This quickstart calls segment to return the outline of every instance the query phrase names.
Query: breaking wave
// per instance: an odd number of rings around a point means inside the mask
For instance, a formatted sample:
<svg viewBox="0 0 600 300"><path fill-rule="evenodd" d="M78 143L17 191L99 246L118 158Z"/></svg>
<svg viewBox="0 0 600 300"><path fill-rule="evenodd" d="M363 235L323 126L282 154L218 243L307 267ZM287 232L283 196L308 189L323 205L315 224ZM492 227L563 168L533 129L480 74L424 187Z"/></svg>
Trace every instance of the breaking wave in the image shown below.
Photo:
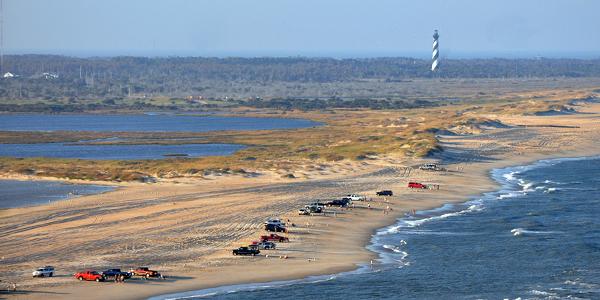
<svg viewBox="0 0 600 300"><path fill-rule="evenodd" d="M522 228L515 228L510 231L514 236L531 235L540 235L553 234L557 234L561 232L553 231L543 231L529 230Z"/></svg>

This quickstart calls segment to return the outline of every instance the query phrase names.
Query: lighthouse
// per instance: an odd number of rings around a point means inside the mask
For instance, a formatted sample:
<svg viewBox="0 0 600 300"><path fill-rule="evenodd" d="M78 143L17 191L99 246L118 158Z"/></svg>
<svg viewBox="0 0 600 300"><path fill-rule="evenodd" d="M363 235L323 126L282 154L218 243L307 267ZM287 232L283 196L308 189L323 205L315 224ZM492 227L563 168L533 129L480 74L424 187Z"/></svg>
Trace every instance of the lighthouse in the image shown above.
<svg viewBox="0 0 600 300"><path fill-rule="evenodd" d="M433 41L432 60L431 71L434 72L438 70L439 66L439 43L438 41L439 37L438 30L435 30L433 36Z"/></svg>

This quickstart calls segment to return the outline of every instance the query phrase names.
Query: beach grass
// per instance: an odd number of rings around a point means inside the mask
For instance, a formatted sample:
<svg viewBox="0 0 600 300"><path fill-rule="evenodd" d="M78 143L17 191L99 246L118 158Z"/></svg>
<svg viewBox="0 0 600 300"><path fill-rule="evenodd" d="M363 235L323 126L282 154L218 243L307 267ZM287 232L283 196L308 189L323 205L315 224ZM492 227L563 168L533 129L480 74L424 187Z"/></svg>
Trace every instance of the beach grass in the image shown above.
<svg viewBox="0 0 600 300"><path fill-rule="evenodd" d="M159 160L118 161L45 158L20 158L0 157L0 172L74 179L117 181L144 180L149 177L169 178L185 176L200 176L213 172L243 173L269 169L293 170L296 166L318 164L343 160L366 160L380 156L411 157L423 157L441 149L435 134L468 134L481 132L482 126L497 126L495 115L525 115L565 108L575 99L589 97L590 90L565 91L548 90L518 94L507 94L493 101L486 101L444 105L439 107L396 110L342 109L319 111L289 111L261 110L239 107L228 111L229 116L301 118L321 122L322 126L287 130L227 131L194 133L190 132L162 133L134 132L76 132L68 131L46 132L0 132L0 143L32 143L57 142L99 144L168 144L219 143L240 144L248 147L229 156L218 156L195 158L167 158ZM116 136L117 140L97 140Z"/></svg>

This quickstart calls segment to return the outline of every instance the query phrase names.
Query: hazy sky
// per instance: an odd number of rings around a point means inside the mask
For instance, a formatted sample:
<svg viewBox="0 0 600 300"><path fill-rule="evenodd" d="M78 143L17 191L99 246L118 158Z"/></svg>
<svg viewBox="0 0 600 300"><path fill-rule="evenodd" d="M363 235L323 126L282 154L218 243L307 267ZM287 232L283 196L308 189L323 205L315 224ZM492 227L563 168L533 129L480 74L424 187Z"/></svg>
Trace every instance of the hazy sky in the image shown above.
<svg viewBox="0 0 600 300"><path fill-rule="evenodd" d="M400 56L407 55L425 57L430 55L433 29L440 29L440 49L443 57L486 56L585 56L600 57L600 0L431 0L425 1L387 0L179 0L4 0L4 45L7 53L53 53L75 55L217 55L266 56L270 55L293 56Z"/></svg>

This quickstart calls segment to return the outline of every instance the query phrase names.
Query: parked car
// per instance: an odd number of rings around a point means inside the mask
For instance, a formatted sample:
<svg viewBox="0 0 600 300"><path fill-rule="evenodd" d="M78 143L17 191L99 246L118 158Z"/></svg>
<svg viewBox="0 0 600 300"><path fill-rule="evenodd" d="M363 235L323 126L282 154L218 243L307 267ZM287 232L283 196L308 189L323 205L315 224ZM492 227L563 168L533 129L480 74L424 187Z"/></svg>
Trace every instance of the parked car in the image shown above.
<svg viewBox="0 0 600 300"><path fill-rule="evenodd" d="M327 202L327 206L338 206L343 207L348 206L351 202L351 200L347 198L343 199L338 199Z"/></svg>
<svg viewBox="0 0 600 300"><path fill-rule="evenodd" d="M126 279L129 278L133 277L132 273L128 272L121 271L121 269L109 269L102 272L100 273L103 275L107 278L110 277L114 277L118 275L124 275Z"/></svg>
<svg viewBox="0 0 600 300"><path fill-rule="evenodd" d="M240 247L237 249L233 249L232 251L233 255L250 255L254 256L260 254L260 250L256 249L252 249L248 247Z"/></svg>
<svg viewBox="0 0 600 300"><path fill-rule="evenodd" d="M289 242L289 238L275 234L271 234L269 235L263 235L260 237L261 241L268 241L285 242Z"/></svg>
<svg viewBox="0 0 600 300"><path fill-rule="evenodd" d="M74 274L74 277L80 281L85 281L83 280L90 281L97 281L95 282L105 281L106 278L101 274L95 271L87 270L89 271L78 272Z"/></svg>
<svg viewBox="0 0 600 300"><path fill-rule="evenodd" d="M310 206L314 206L325 207L326 205L326 203L324 203L317 201L318 202L314 202L309 204Z"/></svg>
<svg viewBox="0 0 600 300"><path fill-rule="evenodd" d="M41 267L32 272L32 276L35 277L52 277L54 274L54 267L52 266L44 266L46 267Z"/></svg>
<svg viewBox="0 0 600 300"><path fill-rule="evenodd" d="M271 224L273 225L277 225L283 227L285 226L285 224L282 220L278 219L269 219L263 224L267 225Z"/></svg>
<svg viewBox="0 0 600 300"><path fill-rule="evenodd" d="M379 196L393 196L393 192L390 190L384 190L376 192L376 195Z"/></svg>
<svg viewBox="0 0 600 300"><path fill-rule="evenodd" d="M306 209L311 213L321 213L323 212L323 208L322 206L310 205L306 205L305 208Z"/></svg>
<svg viewBox="0 0 600 300"><path fill-rule="evenodd" d="M267 250L271 250L276 248L276 244L272 242L268 241L254 241L252 244L247 247L251 248Z"/></svg>
<svg viewBox="0 0 600 300"><path fill-rule="evenodd" d="M148 278L153 277L161 277L161 275L158 271L152 270L151 270L147 267L139 267L135 269L130 269L130 271L129 271L132 275L133 276L139 276Z"/></svg>
<svg viewBox="0 0 600 300"><path fill-rule="evenodd" d="M427 187L426 185L421 183L415 182L409 182L408 185L409 188L426 189Z"/></svg>
<svg viewBox="0 0 600 300"><path fill-rule="evenodd" d="M420 170L431 171L445 171L445 169L441 167L436 164L430 163L426 164L424 164L420 166L419 167Z"/></svg>
<svg viewBox="0 0 600 300"><path fill-rule="evenodd" d="M298 214L301 215L310 215L311 213L308 209L304 208L302 208L298 210Z"/></svg>
<svg viewBox="0 0 600 300"><path fill-rule="evenodd" d="M287 231L285 227L279 225L273 224L265 224L264 226L265 230L272 232L285 232Z"/></svg>
<svg viewBox="0 0 600 300"><path fill-rule="evenodd" d="M351 194L347 195L343 198L348 198L353 201L366 201L367 198L364 196L359 195L355 194Z"/></svg>

